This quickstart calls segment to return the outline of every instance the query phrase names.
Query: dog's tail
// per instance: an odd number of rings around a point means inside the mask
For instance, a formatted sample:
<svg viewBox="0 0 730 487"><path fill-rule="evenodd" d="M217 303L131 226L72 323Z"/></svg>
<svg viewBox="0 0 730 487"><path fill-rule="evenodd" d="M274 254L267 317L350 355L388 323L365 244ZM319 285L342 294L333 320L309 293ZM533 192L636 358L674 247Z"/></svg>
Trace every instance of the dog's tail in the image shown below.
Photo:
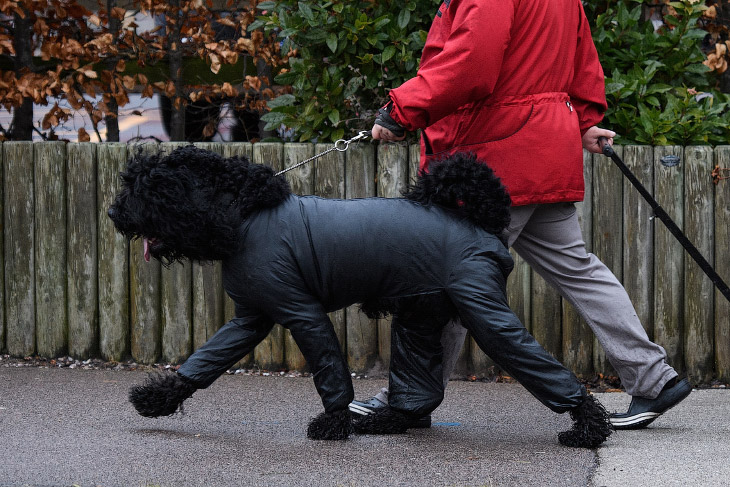
<svg viewBox="0 0 730 487"><path fill-rule="evenodd" d="M456 154L429 165L429 172L421 171L417 179L404 194L404 198L426 205L436 204L440 206L457 210L462 213L473 223L498 237L510 222L509 210L511 203L510 197L500 180L486 164L480 161L473 154L457 153Z"/></svg>

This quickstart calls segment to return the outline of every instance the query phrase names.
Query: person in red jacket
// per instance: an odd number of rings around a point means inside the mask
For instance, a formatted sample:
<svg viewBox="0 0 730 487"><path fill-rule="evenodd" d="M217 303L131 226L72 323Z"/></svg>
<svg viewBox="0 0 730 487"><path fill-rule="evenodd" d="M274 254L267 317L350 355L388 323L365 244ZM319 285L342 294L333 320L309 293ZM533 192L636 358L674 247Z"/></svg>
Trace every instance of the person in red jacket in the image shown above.
<svg viewBox="0 0 730 487"><path fill-rule="evenodd" d="M594 153L601 153L600 136L613 143L614 132L598 127L606 108L604 76L580 0L445 0L439 9L428 34L417 76L390 92L390 102L380 110L372 131L373 138L388 141L403 140L406 131L422 129L420 170L428 171L429 163L456 152L470 152L488 163L506 186L512 200L511 223L504 235L508 244L569 301L592 328L628 393L633 396L629 411L611 416L615 429L643 428L687 396L692 386L667 364L665 350L649 339L624 288L605 265L586 251L574 203L584 198L582 148ZM465 330L454 323L443 332L445 386L464 340ZM367 402L354 401L350 409L361 414L388 401L382 392Z"/></svg>

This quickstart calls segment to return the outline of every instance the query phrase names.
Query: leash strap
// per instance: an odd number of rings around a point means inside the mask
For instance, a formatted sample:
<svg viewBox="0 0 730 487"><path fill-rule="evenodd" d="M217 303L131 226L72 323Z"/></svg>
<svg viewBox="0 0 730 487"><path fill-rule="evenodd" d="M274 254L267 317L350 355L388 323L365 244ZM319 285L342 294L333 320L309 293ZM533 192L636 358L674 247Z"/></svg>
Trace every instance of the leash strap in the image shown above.
<svg viewBox="0 0 730 487"><path fill-rule="evenodd" d="M360 131L357 135L348 140L342 139L337 140L332 148L329 149L312 157L302 161L290 167L276 173L275 176L278 176L301 166L319 158L331 152L335 151L344 152L348 149L350 144L359 140L363 140L371 135L369 131Z"/></svg>
<svg viewBox="0 0 730 487"><path fill-rule="evenodd" d="M653 209L654 215L662 221L668 229L711 280L718 290L730 301L730 289L727 285L710 264L702 255L696 247L686 236L666 212L636 177L616 153L605 138L599 138L599 144L603 144L603 154L611 158L625 176L634 186Z"/></svg>

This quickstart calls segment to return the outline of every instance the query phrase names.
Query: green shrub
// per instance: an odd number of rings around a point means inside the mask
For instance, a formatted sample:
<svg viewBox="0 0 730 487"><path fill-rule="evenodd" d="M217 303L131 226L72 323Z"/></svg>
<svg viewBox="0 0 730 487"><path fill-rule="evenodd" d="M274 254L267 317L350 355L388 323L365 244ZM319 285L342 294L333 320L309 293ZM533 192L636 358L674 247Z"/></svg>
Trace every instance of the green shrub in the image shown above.
<svg viewBox="0 0 730 487"><path fill-rule="evenodd" d="M642 20L642 1L623 0L611 4L604 12L596 16L593 36L606 76L606 90L608 109L603 125L616 131L620 136L619 143L634 143L656 145L678 144L682 145L727 143L730 136L728 117L730 102L728 96L713 90L715 77L703 63L705 57L699 46L707 32L697 27L697 23L705 7L700 3L693 3L688 0L669 3L673 10L664 15L664 25L655 32L651 22Z"/></svg>
<svg viewBox="0 0 730 487"><path fill-rule="evenodd" d="M377 109L385 103L388 91L415 75L427 32L440 1L334 0L319 5L292 0L277 0L258 4L261 14L249 29L263 29L268 33L276 33L282 44L282 53L295 52L274 82L292 87L291 92L269 102L270 113L263 116L269 130L285 125L293 130L298 140L332 141L371 127ZM672 9L664 15L664 26L655 32L652 23L642 19L642 2L638 0L586 2L586 13L591 20L594 40L605 72L608 109L603 125L619 133L619 142L657 145L722 144L730 140L730 97L714 90L715 77L703 63L706 58L699 47L707 33L696 25L705 7L701 3L685 0L669 3Z"/></svg>
<svg viewBox="0 0 730 487"><path fill-rule="evenodd" d="M335 0L320 4L290 0L260 3L258 7L262 13L249 29L264 29L267 33L276 32L282 43L282 54L296 49L296 56L290 57L287 67L275 79L276 84L291 85L293 93L280 96L268 103L271 112L263 116L269 130L284 125L294 130L297 138L302 141L308 140L331 141L364 129L370 129L377 109L387 101L387 92L415 75L428 29L440 2L436 0L360 1Z"/></svg>

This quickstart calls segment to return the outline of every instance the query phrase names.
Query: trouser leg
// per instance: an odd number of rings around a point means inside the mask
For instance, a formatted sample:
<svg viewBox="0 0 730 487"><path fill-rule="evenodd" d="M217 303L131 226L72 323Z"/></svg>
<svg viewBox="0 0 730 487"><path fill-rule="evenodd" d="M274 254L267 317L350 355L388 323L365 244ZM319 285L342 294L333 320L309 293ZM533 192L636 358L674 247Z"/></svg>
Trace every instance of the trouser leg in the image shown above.
<svg viewBox="0 0 730 487"><path fill-rule="evenodd" d="M506 297L506 279L498 263L492 261L488 254L474 256L454 268L454 281L449 284L448 291L452 301L458 310L461 322L471 334L481 349L547 407L558 413L564 412L581 404L586 393L576 376L547 352L528 332L508 305Z"/></svg>
<svg viewBox="0 0 730 487"><path fill-rule="evenodd" d="M389 382L388 404L393 408L419 416L428 414L436 408L443 399L442 347L440 342L443 323L430 324L428 320L420 320L413 322L402 320L395 316L391 325L392 348Z"/></svg>
<svg viewBox="0 0 730 487"><path fill-rule="evenodd" d="M666 362L666 353L662 347L650 341L624 288L610 270L594 255L586 252L575 207L572 203L536 206L529 219L519 232L511 232L509 242L520 256L567 300L571 303L592 329L605 351L608 359L617 372L627 392L632 395L653 398L657 396L666 382L678 374Z"/></svg>
<svg viewBox="0 0 730 487"><path fill-rule="evenodd" d="M269 333L274 323L262 321L251 321L235 318L222 327L202 346L187 359L179 369L178 373L191 381L199 389L206 388L224 373L254 349Z"/></svg>
<svg viewBox="0 0 730 487"><path fill-rule="evenodd" d="M297 345L304 356L323 404L325 411L329 413L347 409L348 404L354 399L354 393L350 373L340 347L334 328L325 314L321 322L305 322L299 323L289 328Z"/></svg>

